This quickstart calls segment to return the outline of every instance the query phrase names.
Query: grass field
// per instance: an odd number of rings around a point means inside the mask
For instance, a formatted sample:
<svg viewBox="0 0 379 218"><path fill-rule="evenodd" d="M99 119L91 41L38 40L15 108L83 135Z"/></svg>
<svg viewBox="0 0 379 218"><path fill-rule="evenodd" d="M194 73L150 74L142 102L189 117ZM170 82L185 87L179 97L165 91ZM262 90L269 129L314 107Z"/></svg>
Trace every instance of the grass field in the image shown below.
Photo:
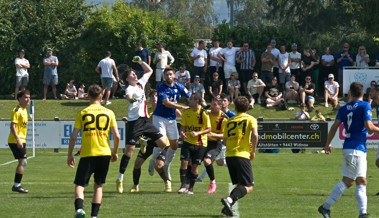
<svg viewBox="0 0 379 218"><path fill-rule="evenodd" d="M325 200L333 187L341 178L341 150L335 150L333 155L314 154L309 150L304 154L294 154L283 150L278 154L257 154L256 159L253 163L255 182L255 189L253 193L238 201L238 211L241 217L282 218L313 218L322 217L317 211L318 206ZM222 217L220 213L222 207L219 201L223 197L227 196L230 179L226 167L215 167L217 186L217 193L210 195L206 193L209 180L196 184L193 196L162 192L164 186L157 173L151 178L147 172L147 163L143 166L139 193L127 193L132 184L132 169L136 152L126 172L124 183L125 194L116 194L115 181L117 177L119 161L111 164L107 182L104 187L104 197L99 216L112 218L125 217L184 217L188 218L203 217ZM28 217L37 218L54 217L58 218L74 216L74 189L73 180L76 169L69 168L66 164L66 151L61 149L59 153L54 153L52 149L37 149L37 157L29 160L22 183L31 192L27 194L12 193L11 191L16 163L0 166L0 218L21 218ZM370 217L379 217L379 197L374 196L379 190L379 171L374 165L375 151L371 149L368 153L368 209ZM348 218L358 217L357 204L355 198L355 187L352 187L332 208L332 214L334 218ZM177 154L172 165L173 189L176 190L179 186L179 155ZM91 186L86 189L85 209L89 214L92 191L92 180ZM12 159L11 152L3 148L0 152L0 164Z"/></svg>

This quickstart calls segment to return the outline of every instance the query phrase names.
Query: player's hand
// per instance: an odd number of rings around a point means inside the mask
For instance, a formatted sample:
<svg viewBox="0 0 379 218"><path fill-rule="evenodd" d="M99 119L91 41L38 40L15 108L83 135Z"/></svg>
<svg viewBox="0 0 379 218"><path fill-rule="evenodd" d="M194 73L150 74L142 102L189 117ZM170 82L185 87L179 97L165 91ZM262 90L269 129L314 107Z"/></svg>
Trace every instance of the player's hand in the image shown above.
<svg viewBox="0 0 379 218"><path fill-rule="evenodd" d="M112 162L116 162L118 159L118 155L119 154L115 153L116 154L112 153L111 160Z"/></svg>
<svg viewBox="0 0 379 218"><path fill-rule="evenodd" d="M23 149L24 145L23 144L20 140L17 140L17 148L19 149Z"/></svg>
<svg viewBox="0 0 379 218"><path fill-rule="evenodd" d="M132 62L141 64L143 62L141 58L142 57L136 56L134 56L132 60Z"/></svg>
<svg viewBox="0 0 379 218"><path fill-rule="evenodd" d="M183 106L182 110L183 109L186 110L184 109L189 109L191 107L187 106Z"/></svg>
<svg viewBox="0 0 379 218"><path fill-rule="evenodd" d="M198 133L193 131L191 132L190 133L191 137L195 137L198 136Z"/></svg>
<svg viewBox="0 0 379 218"><path fill-rule="evenodd" d="M69 157L68 155L67 162L67 163L70 168L74 168L75 166L75 159L71 154Z"/></svg>
<svg viewBox="0 0 379 218"><path fill-rule="evenodd" d="M255 159L255 152L251 152L250 155L250 159L251 161Z"/></svg>
<svg viewBox="0 0 379 218"><path fill-rule="evenodd" d="M330 144L324 147L325 153L326 154L331 154L332 152L332 145Z"/></svg>
<svg viewBox="0 0 379 218"><path fill-rule="evenodd" d="M183 140L186 139L187 139L186 132L181 132L181 136Z"/></svg>

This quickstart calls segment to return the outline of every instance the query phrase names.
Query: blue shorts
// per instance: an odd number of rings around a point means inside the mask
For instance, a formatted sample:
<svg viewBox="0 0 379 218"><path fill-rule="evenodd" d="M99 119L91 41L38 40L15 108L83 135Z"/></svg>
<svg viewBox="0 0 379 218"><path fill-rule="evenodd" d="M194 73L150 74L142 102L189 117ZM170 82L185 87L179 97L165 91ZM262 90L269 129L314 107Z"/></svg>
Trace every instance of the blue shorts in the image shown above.
<svg viewBox="0 0 379 218"><path fill-rule="evenodd" d="M19 86L26 87L29 81L29 77L27 76L16 76L16 86L21 87Z"/></svg>
<svg viewBox="0 0 379 218"><path fill-rule="evenodd" d="M305 102L312 101L310 102L315 102L315 100L314 96L310 95L307 95L305 100L307 101Z"/></svg>
<svg viewBox="0 0 379 218"><path fill-rule="evenodd" d="M112 88L113 84L113 78L109 78L105 77L103 78L101 78L101 80L103 88L110 89Z"/></svg>
<svg viewBox="0 0 379 218"><path fill-rule="evenodd" d="M44 85L57 85L58 83L58 75L44 75L43 82Z"/></svg>

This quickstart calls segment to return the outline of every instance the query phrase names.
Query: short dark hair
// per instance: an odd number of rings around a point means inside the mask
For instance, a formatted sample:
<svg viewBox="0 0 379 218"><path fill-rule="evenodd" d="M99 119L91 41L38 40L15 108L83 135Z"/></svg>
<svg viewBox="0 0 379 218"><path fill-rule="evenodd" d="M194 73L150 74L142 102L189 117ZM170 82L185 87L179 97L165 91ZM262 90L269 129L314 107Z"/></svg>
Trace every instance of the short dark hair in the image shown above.
<svg viewBox="0 0 379 218"><path fill-rule="evenodd" d="M142 43L140 42L138 42L134 45L138 46L142 46Z"/></svg>
<svg viewBox="0 0 379 218"><path fill-rule="evenodd" d="M241 96L237 97L234 101L235 106L235 110L239 113L243 113L248 111L249 107L250 104L248 99L244 96Z"/></svg>
<svg viewBox="0 0 379 218"><path fill-rule="evenodd" d="M149 96L150 98L157 93L157 91L153 89L152 89L149 94Z"/></svg>
<svg viewBox="0 0 379 218"><path fill-rule="evenodd" d="M202 101L202 97L200 93L195 93L191 94L190 98L195 98L197 101L199 105L200 105Z"/></svg>
<svg viewBox="0 0 379 218"><path fill-rule="evenodd" d="M221 93L220 95L220 99L228 99L228 95L224 93Z"/></svg>
<svg viewBox="0 0 379 218"><path fill-rule="evenodd" d="M135 72L135 70L131 68L129 68L129 69L125 71L122 75L122 81L126 83L128 83L128 81L126 80L128 76L129 76L131 72Z"/></svg>
<svg viewBox="0 0 379 218"><path fill-rule="evenodd" d="M88 89L88 95L90 99L96 99L100 96L102 92L102 88L98 85L96 84L92 84L94 85L90 85Z"/></svg>
<svg viewBox="0 0 379 218"><path fill-rule="evenodd" d="M172 71L175 73L175 70L173 68L169 67L167 68L165 68L163 74L164 75L167 73L165 72Z"/></svg>
<svg viewBox="0 0 379 218"><path fill-rule="evenodd" d="M111 51L106 51L105 54L106 58L107 57L111 56Z"/></svg>
<svg viewBox="0 0 379 218"><path fill-rule="evenodd" d="M17 99L19 99L26 94L30 94L30 91L25 89L26 90L23 90L17 93Z"/></svg>
<svg viewBox="0 0 379 218"><path fill-rule="evenodd" d="M352 97L354 97L358 98L362 96L363 96L364 92L364 89L363 84L362 84L358 82L353 82L352 84L351 82L350 89L350 93Z"/></svg>

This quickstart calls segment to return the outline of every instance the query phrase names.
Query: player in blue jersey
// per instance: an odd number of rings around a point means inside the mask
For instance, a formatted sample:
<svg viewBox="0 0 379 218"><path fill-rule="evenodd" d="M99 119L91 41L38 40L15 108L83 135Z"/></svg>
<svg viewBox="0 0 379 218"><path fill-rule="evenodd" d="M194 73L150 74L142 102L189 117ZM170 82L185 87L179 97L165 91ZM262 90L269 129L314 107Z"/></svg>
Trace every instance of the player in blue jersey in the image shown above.
<svg viewBox="0 0 379 218"><path fill-rule="evenodd" d="M181 96L190 97L190 94L186 88L181 84L174 81L175 77L175 71L171 68L166 68L164 71L164 82L158 84L157 89L158 97L157 106L153 114L153 124L159 129L160 133L166 136L169 140L170 144L170 148L167 150L165 164L164 168L167 178L171 179L169 171L169 167L173 159L178 146L179 133L178 131L176 119L176 109L186 109L190 107L184 105L178 104L178 102ZM159 148L154 148L153 154L151 160L154 161L159 154L161 149ZM150 176L154 171L154 162L150 162L149 169Z"/></svg>
<svg viewBox="0 0 379 218"><path fill-rule="evenodd" d="M330 218L330 207L341 197L343 193L355 183L356 185L356 196L360 213L359 218L363 218L368 217L367 212L367 202L366 187L367 183L366 176L367 171L366 144L367 136L368 132L379 135L379 128L372 123L372 109L368 102L363 101L364 89L362 83L354 82L350 85L349 96L350 102L339 109L336 119L329 132L325 148L325 153L329 155L332 151L332 147L331 142L340 125L343 124L346 132L345 140L343 144L343 156L342 181L336 184L325 203L318 208L318 211L322 214L324 218Z"/></svg>

